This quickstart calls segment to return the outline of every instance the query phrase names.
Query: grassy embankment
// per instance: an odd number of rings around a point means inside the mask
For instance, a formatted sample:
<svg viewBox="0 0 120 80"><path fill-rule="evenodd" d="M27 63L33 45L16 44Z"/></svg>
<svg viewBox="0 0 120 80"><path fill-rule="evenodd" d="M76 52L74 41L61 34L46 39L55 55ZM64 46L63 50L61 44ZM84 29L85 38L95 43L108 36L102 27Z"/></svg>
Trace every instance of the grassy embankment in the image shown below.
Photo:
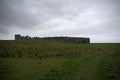
<svg viewBox="0 0 120 80"><path fill-rule="evenodd" d="M120 44L84 44L68 43L64 43L53 41L46 41L38 40L34 40L32 41L0 41L0 80L120 80Z"/></svg>

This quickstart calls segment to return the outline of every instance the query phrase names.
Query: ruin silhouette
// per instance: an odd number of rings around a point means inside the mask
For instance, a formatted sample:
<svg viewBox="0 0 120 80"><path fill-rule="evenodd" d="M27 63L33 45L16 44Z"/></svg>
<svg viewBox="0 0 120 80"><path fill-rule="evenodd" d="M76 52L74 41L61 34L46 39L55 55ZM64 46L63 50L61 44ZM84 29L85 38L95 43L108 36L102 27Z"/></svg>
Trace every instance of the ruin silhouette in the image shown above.
<svg viewBox="0 0 120 80"><path fill-rule="evenodd" d="M90 43L90 38L82 37L66 37L62 36L58 37L31 37L27 35L26 36L22 36L19 34L15 34L15 40L53 40L63 42L68 42L81 43Z"/></svg>

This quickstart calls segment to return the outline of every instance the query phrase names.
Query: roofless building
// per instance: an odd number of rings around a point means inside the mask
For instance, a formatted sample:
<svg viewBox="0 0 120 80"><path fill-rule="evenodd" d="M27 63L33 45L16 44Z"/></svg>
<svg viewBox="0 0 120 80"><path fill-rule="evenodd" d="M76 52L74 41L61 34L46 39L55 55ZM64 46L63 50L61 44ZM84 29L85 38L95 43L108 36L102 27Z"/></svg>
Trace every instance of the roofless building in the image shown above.
<svg viewBox="0 0 120 80"><path fill-rule="evenodd" d="M65 36L59 37L42 37L44 38L38 37L31 37L27 35L28 36L22 36L19 34L15 34L15 40L53 40L63 42L68 42L81 43L90 43L90 38L82 37L63 37Z"/></svg>

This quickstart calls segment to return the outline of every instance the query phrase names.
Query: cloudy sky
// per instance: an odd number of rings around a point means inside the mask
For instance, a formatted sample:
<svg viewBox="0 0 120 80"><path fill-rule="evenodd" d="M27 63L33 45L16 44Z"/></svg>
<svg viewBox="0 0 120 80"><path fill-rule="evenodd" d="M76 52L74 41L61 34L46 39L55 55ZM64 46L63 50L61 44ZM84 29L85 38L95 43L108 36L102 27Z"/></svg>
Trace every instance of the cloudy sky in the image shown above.
<svg viewBox="0 0 120 80"><path fill-rule="evenodd" d="M120 0L0 0L0 39L14 39L14 34L29 35L33 37L33 36L37 36L41 37L46 36L64 36L89 37L91 38L91 42L120 42Z"/></svg>

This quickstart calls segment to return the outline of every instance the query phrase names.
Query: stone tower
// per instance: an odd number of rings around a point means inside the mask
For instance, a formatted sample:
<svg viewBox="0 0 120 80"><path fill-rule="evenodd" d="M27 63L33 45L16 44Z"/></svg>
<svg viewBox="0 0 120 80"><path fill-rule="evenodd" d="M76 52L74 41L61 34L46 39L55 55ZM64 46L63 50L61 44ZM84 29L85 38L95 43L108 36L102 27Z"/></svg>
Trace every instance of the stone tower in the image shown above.
<svg viewBox="0 0 120 80"><path fill-rule="evenodd" d="M15 34L15 40L20 40L21 39L21 35L19 34Z"/></svg>

